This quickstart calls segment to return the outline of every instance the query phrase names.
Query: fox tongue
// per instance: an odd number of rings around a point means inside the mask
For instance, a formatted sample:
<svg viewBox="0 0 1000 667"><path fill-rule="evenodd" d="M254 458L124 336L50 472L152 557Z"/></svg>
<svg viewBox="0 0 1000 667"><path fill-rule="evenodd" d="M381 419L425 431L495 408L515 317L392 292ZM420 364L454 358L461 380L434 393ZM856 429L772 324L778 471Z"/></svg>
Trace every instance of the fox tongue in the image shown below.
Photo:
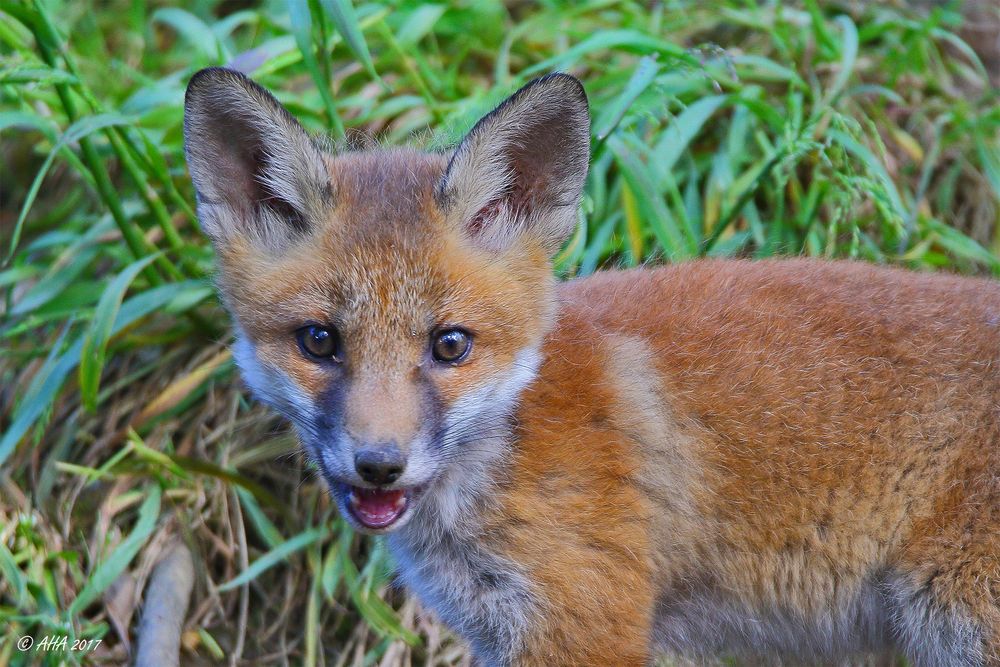
<svg viewBox="0 0 1000 667"><path fill-rule="evenodd" d="M402 513L406 506L405 492L401 490L366 489L355 487L351 489L350 500L351 508L359 521L370 528L378 528L387 526L395 521Z"/></svg>

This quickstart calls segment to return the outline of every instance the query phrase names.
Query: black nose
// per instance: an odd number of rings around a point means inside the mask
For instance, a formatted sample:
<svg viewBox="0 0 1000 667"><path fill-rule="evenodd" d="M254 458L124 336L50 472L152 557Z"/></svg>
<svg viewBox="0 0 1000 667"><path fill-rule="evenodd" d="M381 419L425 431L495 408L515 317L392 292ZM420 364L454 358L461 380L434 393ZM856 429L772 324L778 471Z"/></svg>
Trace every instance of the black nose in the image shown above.
<svg viewBox="0 0 1000 667"><path fill-rule="evenodd" d="M394 483L402 474L405 467L405 460L401 452L395 447L388 446L384 447L360 449L355 456L355 466L358 473L366 482L378 485L384 485Z"/></svg>

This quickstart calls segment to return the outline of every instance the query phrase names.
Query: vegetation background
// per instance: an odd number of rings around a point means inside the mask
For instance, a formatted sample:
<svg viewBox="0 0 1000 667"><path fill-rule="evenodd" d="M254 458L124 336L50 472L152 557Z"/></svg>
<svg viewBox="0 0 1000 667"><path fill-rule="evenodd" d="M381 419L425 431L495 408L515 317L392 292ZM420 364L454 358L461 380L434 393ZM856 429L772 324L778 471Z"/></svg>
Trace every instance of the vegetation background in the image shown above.
<svg viewBox="0 0 1000 667"><path fill-rule="evenodd" d="M561 275L585 275L602 266L685 260L705 255L853 257L917 269L1000 275L1000 61L995 50L997 8L988 2L844 2L563 0L450 2L315 0L270 1L195 0L182 7L136 1L2 0L0 12L0 664L122 664L135 645L142 591L164 549L178 538L194 555L194 592L183 624L183 664L427 665L469 664L464 649L392 586L381 543L355 536L338 517L283 424L247 401L232 366L228 322L211 289L212 253L196 223L182 152L182 101L186 81L200 67L225 64L248 73L272 90L309 129L351 144L411 142L444 147L505 94L537 74L566 69L584 80L593 108L593 162L579 228L555 262ZM102 640L93 651L18 651L17 637L54 635Z"/></svg>

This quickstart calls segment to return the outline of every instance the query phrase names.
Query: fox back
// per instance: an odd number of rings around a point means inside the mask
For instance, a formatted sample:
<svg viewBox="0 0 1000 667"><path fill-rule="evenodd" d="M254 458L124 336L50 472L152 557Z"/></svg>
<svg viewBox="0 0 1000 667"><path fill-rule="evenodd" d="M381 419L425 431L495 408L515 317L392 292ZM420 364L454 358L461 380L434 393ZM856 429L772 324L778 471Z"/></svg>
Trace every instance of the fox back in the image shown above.
<svg viewBox="0 0 1000 667"><path fill-rule="evenodd" d="M1000 662L1000 288L991 281L917 274L845 261L702 261L665 268L603 273L557 285L549 259L575 227L589 156L589 114L583 89L574 78L557 73L530 83L477 123L455 150L444 153L383 149L334 153L310 137L269 93L236 72L214 68L197 73L188 87L185 112L186 149L201 221L219 257L219 289L238 329L233 353L252 393L291 420L344 517L359 531L387 535L403 583L469 643L484 664L645 665L663 651L705 660L727 655L769 661L832 661L863 653L903 652L918 665L976 665Z"/></svg>

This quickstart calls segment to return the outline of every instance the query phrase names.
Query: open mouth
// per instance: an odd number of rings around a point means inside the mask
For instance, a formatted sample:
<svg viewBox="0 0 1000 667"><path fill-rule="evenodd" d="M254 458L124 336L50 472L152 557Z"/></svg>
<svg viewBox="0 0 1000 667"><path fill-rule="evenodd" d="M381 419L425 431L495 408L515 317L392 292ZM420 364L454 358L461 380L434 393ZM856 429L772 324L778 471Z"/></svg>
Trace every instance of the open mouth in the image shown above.
<svg viewBox="0 0 1000 667"><path fill-rule="evenodd" d="M409 502L409 497L406 489L372 489L347 486L347 504L351 513L360 524L369 529L382 529L387 528L396 523L406 510Z"/></svg>

